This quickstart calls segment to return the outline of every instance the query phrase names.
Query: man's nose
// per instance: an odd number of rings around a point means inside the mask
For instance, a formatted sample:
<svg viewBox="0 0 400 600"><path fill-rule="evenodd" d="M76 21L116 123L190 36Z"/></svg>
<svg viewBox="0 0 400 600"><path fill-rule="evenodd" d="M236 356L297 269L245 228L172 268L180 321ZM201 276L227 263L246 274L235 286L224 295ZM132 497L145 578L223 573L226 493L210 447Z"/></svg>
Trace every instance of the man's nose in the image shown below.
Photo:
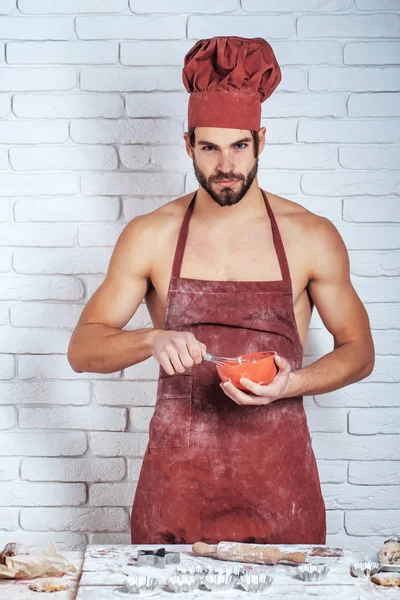
<svg viewBox="0 0 400 600"><path fill-rule="evenodd" d="M221 154L221 155L218 167L220 171L225 174L232 173L234 172L234 163L230 154Z"/></svg>

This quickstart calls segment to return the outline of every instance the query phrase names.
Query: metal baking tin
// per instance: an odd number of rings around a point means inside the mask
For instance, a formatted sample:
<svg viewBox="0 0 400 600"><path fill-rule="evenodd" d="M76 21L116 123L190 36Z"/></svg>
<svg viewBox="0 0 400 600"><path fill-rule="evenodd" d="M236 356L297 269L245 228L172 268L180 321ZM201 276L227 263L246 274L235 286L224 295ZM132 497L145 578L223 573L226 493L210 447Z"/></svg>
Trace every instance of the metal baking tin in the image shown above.
<svg viewBox="0 0 400 600"><path fill-rule="evenodd" d="M329 571L329 567L326 565L321 565L309 563L298 566L295 570L295 577L304 581L318 581L322 579L326 576Z"/></svg>
<svg viewBox="0 0 400 600"><path fill-rule="evenodd" d="M178 564L180 563L180 556L179 552L174 552L166 551L165 548L160 548L156 550L138 550L137 561L137 566L152 566L158 568L164 568L169 565Z"/></svg>
<svg viewBox="0 0 400 600"><path fill-rule="evenodd" d="M359 562L350 564L349 569L352 576L355 577L368 579L371 575L375 574L382 570L382 565L377 562L363 561Z"/></svg>

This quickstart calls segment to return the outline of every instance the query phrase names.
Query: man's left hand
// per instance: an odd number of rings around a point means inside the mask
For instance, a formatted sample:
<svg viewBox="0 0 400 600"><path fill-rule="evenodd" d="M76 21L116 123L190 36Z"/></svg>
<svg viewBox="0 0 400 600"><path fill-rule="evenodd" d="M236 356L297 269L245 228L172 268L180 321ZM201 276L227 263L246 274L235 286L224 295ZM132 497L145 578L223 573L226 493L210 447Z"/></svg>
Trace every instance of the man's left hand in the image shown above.
<svg viewBox="0 0 400 600"><path fill-rule="evenodd" d="M239 389L230 382L221 383L220 385L227 396L240 405L266 405L280 398L285 398L285 391L289 382L289 378L291 370L290 366L287 360L276 354L275 361L278 371L275 377L270 384L264 386L256 383L246 378L240 379L240 383L250 391L246 392Z"/></svg>

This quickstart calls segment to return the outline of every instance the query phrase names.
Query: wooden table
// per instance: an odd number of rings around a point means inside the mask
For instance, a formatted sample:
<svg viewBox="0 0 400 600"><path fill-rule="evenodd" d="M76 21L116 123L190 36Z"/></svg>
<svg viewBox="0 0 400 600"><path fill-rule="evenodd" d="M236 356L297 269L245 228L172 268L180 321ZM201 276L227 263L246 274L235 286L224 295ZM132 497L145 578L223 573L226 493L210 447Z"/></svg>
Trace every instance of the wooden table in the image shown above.
<svg viewBox="0 0 400 600"><path fill-rule="evenodd" d="M158 595L154 596L154 600L195 599L213 600L233 598L253 600L268 599L275 600L306 600L310 599L325 600L400 600L400 588L382 588L367 580L362 580L351 577L348 567L350 563L362 558L361 554L347 551L337 553L326 547L320 547L318 552L315 546L290 546L278 545L282 551L306 551L308 562L329 564L330 570L328 574L321 582L311 583L300 581L293 577L294 566L281 564L274 566L256 566L266 570L275 580L264 594L251 594L235 589L230 593L220 594L199 590L192 593L178 595L162 589ZM58 592L50 595L29 590L28 581L0 582L0 600L43 600L47 598L51 600L118 600L114 593L115 588L124 584L125 576L140 573L156 577L162 585L174 570L173 566L163 569L151 567L136 567L135 560L138 548L152 549L159 546L107 545L89 545L86 550L82 567L83 552L63 552L78 569L78 574L62 578L70 583L70 590L63 592ZM213 559L193 557L190 546L166 546L167 549L182 552L182 560L199 562L208 565L217 563ZM341 554L341 556L317 556L316 553L323 554ZM217 564L225 564L219 560Z"/></svg>

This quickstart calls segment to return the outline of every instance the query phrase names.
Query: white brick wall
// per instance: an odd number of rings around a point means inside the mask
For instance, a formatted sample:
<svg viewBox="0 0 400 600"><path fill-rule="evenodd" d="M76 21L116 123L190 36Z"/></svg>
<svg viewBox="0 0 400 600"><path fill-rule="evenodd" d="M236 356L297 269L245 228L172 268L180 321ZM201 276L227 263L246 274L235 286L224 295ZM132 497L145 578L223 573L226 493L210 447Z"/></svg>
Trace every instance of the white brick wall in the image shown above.
<svg viewBox="0 0 400 600"><path fill-rule="evenodd" d="M185 154L182 136L187 126L187 96L181 80L182 59L198 38L216 35L262 36L271 41L283 70L283 81L274 96L263 105L263 125L267 127L267 145L260 160L259 184L272 192L283 194L335 222L349 249L353 283L369 313L377 352L376 368L367 380L329 394L305 398L307 413L328 512L328 543L368 552L398 529L400 470L400 268L399 140L400 136L400 3L396 0L178 0L168 3L158 0L18 0L0 0L0 372L0 545L13 540L40 547L52 539L63 549L83 547L86 543L129 543L129 513L148 437L148 426L155 402L157 366L153 359L112 375L73 373L65 357L69 338L84 304L104 279L112 248L125 223L196 187L191 162ZM308 364L332 348L332 340L317 314L313 315L304 364ZM149 316L143 304L127 328L150 326Z"/></svg>

